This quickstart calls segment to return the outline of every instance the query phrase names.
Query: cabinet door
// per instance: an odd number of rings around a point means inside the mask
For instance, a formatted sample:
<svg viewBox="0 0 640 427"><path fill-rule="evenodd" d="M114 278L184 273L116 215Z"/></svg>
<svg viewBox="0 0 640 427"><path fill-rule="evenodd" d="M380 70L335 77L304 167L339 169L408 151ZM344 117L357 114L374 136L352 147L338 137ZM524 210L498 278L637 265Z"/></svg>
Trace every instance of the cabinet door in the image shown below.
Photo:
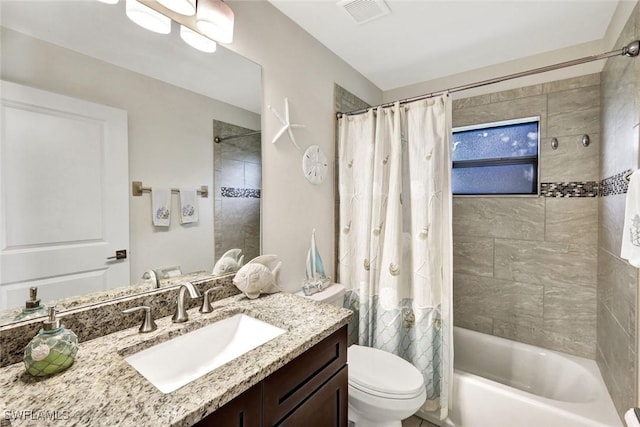
<svg viewBox="0 0 640 427"><path fill-rule="evenodd" d="M264 380L263 400L264 410L264 426L278 425L279 421L292 411L326 382L347 363L347 349L346 342L347 334L346 325L317 344Z"/></svg>
<svg viewBox="0 0 640 427"><path fill-rule="evenodd" d="M348 380L347 367L345 366L337 373L315 393L281 422L277 426L286 427L347 427L348 421L347 415L348 401Z"/></svg>
<svg viewBox="0 0 640 427"><path fill-rule="evenodd" d="M197 427L261 427L262 423L261 417L262 413L262 381L243 393L194 425Z"/></svg>

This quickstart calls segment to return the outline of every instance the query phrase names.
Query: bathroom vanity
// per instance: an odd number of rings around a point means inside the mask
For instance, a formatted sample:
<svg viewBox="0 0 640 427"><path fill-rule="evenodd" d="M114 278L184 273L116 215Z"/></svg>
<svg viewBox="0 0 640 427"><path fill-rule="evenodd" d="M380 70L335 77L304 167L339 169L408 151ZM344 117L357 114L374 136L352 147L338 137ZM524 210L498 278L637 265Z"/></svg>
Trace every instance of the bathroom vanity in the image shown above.
<svg viewBox="0 0 640 427"><path fill-rule="evenodd" d="M172 323L170 317L157 318L158 330L141 335L136 326L81 343L74 365L62 373L39 380L26 374L21 362L0 369L0 408L2 417L10 420L12 426L33 425L35 417L58 417L65 425L206 426L246 426L297 425L347 426L346 326L353 314L348 310L284 293L278 293L253 300L237 295L214 302L214 313L202 314L196 308L188 311L190 320L182 324ZM283 334L187 384L173 392L164 394L126 362L127 356L234 315L242 313L286 330Z"/></svg>
<svg viewBox="0 0 640 427"><path fill-rule="evenodd" d="M347 426L347 403L348 391L346 326L344 326L265 379L195 425L199 427L212 427L219 426L232 427L295 426L303 425L329 427Z"/></svg>

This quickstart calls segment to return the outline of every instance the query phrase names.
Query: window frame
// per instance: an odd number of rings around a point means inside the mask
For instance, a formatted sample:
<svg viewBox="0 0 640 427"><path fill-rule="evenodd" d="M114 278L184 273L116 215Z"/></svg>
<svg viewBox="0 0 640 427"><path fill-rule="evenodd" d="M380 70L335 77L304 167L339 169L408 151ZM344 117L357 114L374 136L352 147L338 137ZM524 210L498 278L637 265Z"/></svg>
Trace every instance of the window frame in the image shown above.
<svg viewBox="0 0 640 427"><path fill-rule="evenodd" d="M528 156L505 158L501 158L474 160L451 161L451 172L453 176L454 165L462 163L467 167L513 165L524 164L533 164L535 172L535 183L536 191L532 193L473 194L456 194L452 192L453 197L460 197L464 198L469 197L540 197L541 191L540 168L541 150L540 140L541 116L531 116L527 117L463 126L452 127L450 148L453 143L453 133L475 130L489 129L502 126L530 123L537 123L538 130L537 135L537 156Z"/></svg>

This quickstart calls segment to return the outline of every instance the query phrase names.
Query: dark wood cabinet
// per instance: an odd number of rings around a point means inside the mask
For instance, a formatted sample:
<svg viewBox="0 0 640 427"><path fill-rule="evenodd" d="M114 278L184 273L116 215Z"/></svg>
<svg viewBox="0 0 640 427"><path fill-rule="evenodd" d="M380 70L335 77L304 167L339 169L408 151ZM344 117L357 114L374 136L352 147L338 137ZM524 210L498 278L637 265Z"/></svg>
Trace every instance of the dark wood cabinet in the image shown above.
<svg viewBox="0 0 640 427"><path fill-rule="evenodd" d="M348 401L348 380L347 367L345 366L326 383L285 418L276 425L283 427L346 427L348 423L347 413Z"/></svg>
<svg viewBox="0 0 640 427"><path fill-rule="evenodd" d="M262 413L261 409L262 391L262 383L259 383L254 386L220 408L199 422L194 425L197 427L262 427Z"/></svg>
<svg viewBox="0 0 640 427"><path fill-rule="evenodd" d="M196 424L197 427L270 427L277 426L295 427L303 425L307 427L347 427L348 388L347 347L346 343L347 331L346 326L332 334L265 379Z"/></svg>

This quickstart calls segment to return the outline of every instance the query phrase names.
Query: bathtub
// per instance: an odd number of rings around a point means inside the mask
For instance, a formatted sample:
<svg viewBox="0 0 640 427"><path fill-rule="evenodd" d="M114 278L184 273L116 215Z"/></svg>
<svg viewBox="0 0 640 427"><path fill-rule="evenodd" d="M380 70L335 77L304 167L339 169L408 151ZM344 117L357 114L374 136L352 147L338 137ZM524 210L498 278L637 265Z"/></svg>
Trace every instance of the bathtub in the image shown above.
<svg viewBox="0 0 640 427"><path fill-rule="evenodd" d="M437 425L452 427L621 427L622 423L614 407L595 361L565 354L461 328L454 327L454 353L453 408L446 420L440 421L433 418L432 414L420 412L417 415Z"/></svg>

